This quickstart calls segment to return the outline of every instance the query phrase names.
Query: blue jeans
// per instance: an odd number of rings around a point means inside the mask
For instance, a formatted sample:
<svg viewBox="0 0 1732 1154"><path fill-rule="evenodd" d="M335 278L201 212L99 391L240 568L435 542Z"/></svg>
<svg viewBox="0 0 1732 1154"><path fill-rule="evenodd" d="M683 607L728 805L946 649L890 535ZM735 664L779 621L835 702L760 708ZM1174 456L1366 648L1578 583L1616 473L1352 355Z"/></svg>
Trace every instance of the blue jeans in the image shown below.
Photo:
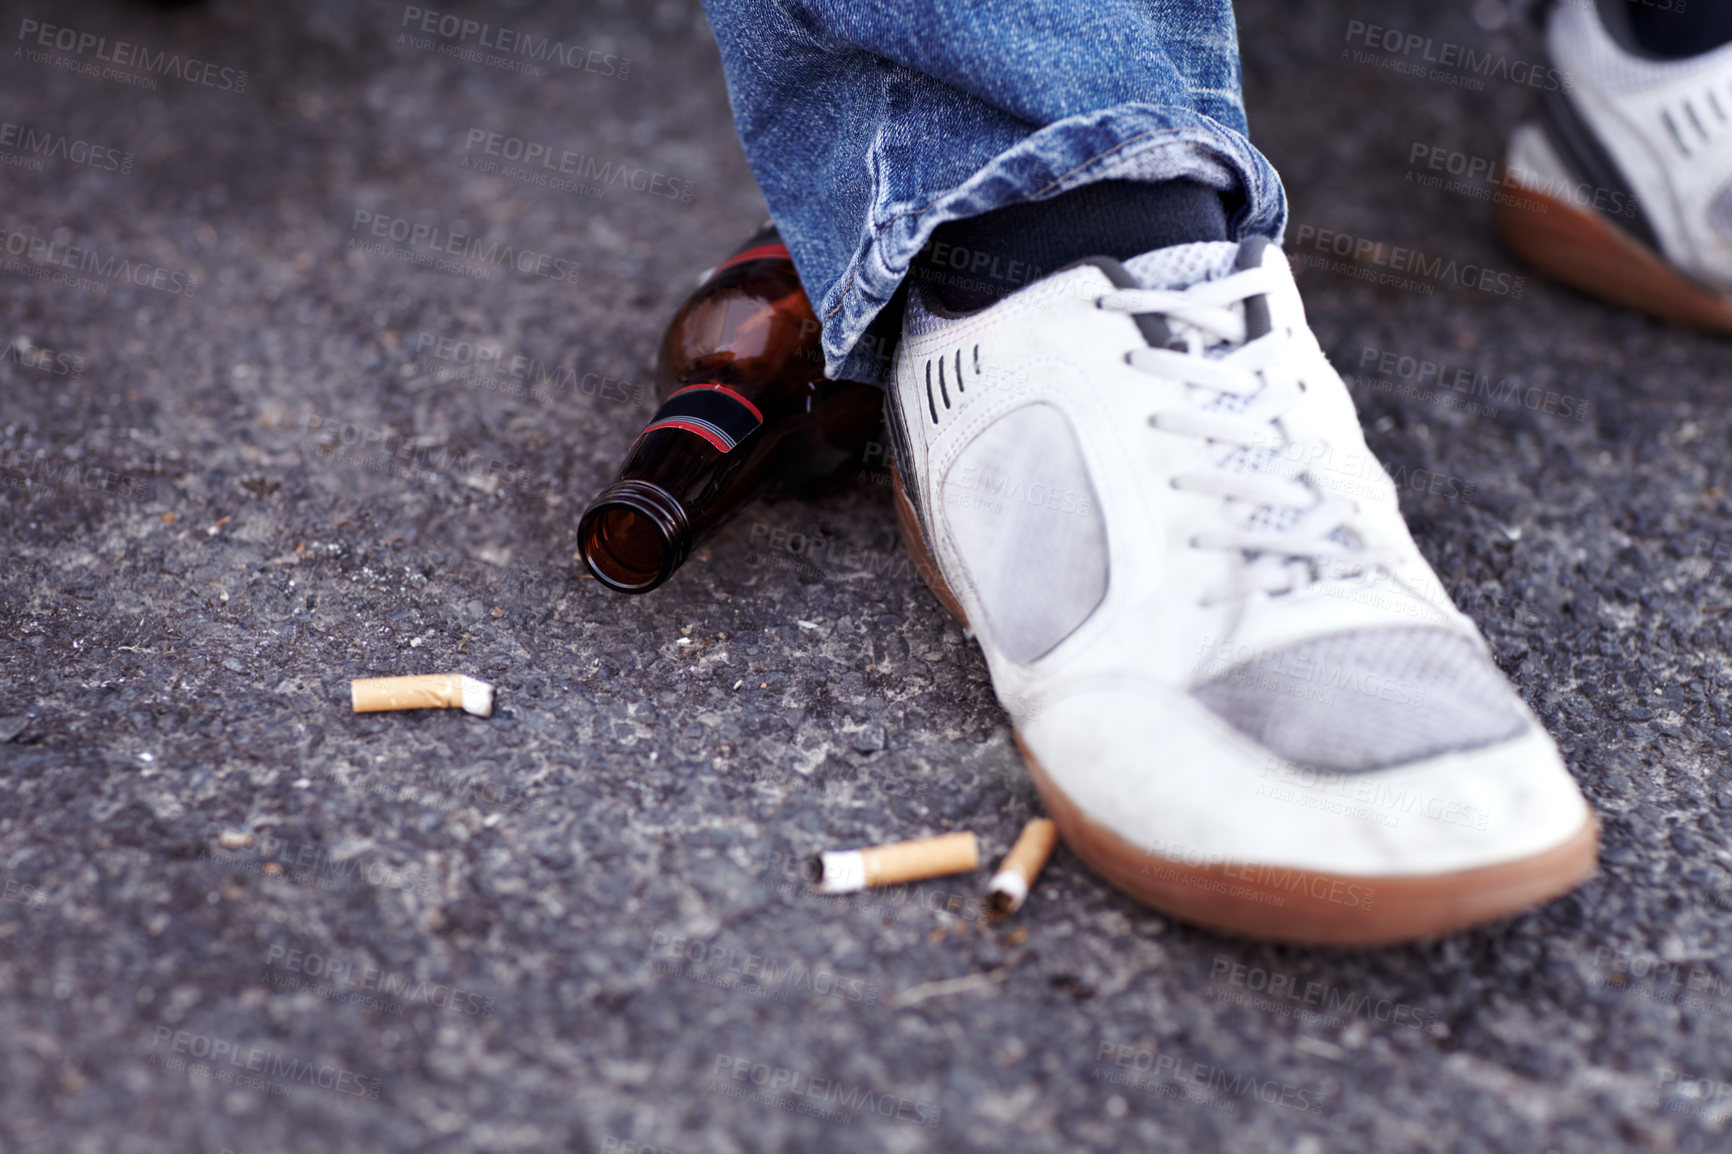
<svg viewBox="0 0 1732 1154"><path fill-rule="evenodd" d="M1193 179L1222 192L1228 203L1230 238L1259 233L1279 241L1286 219L1285 195L1274 169L1247 139L1235 24L1229 0L703 0L721 50L735 122L754 174L821 320L828 370L833 377L879 382L885 377L883 349L861 339L908 272L910 263L939 225L1013 203L1051 197L1092 181Z"/></svg>

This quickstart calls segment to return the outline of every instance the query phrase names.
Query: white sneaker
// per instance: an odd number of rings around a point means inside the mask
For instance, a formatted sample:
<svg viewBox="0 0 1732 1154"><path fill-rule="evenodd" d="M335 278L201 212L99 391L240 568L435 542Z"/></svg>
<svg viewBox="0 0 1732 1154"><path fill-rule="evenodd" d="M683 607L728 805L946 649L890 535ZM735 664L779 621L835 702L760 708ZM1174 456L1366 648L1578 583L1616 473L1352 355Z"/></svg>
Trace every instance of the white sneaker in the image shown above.
<svg viewBox="0 0 1732 1154"><path fill-rule="evenodd" d="M1371 944L1434 935L1513 912L1572 888L1594 871L1598 827L1545 732L1492 664L1473 625L1455 609L1405 531L1392 482L1366 449L1348 392L1316 344L1282 252L1262 240L1184 245L1121 262L1097 257L1056 273L977 314L936 317L912 291L886 409L897 444L897 509L907 544L938 596L976 635L1043 800L1071 849L1111 882L1154 907L1217 929L1279 940Z"/></svg>
<svg viewBox="0 0 1732 1154"><path fill-rule="evenodd" d="M1500 199L1499 224L1507 245L1547 273L1591 293L1661 317L1732 333L1732 45L1688 60L1649 60L1620 45L1590 1L1575 0L1554 6L1547 27L1547 47L1555 68L1569 80L1559 91L1544 93L1544 121L1521 126L1512 137L1507 158L1507 194Z"/></svg>

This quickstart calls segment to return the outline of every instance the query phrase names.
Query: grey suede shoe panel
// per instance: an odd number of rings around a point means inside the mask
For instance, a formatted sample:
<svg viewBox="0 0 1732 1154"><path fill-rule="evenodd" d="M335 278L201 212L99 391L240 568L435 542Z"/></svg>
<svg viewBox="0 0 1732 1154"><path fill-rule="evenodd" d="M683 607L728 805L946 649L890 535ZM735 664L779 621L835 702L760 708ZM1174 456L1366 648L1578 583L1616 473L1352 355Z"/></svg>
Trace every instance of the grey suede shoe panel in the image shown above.
<svg viewBox="0 0 1732 1154"><path fill-rule="evenodd" d="M1066 417L1054 406L1034 403L997 420L970 443L946 472L939 496L941 511L979 593L986 620L975 623L1009 659L1024 664L1044 655L1082 624L1102 601L1107 590L1108 556L1105 524L1077 440Z"/></svg>

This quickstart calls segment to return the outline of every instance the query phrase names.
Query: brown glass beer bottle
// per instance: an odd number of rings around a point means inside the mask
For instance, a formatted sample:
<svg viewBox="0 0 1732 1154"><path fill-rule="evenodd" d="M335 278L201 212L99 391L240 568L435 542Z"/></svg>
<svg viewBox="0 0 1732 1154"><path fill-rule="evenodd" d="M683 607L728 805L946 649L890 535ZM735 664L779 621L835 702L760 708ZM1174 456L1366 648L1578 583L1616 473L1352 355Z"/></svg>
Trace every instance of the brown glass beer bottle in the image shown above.
<svg viewBox="0 0 1732 1154"><path fill-rule="evenodd" d="M872 385L826 379L818 324L786 249L773 227L766 227L711 272L675 314L662 340L656 374L659 408L629 450L616 480L593 500L578 523L581 554L598 580L620 592L644 593L664 583L698 545L769 487L810 490L858 470L866 446L878 436L883 392Z"/></svg>

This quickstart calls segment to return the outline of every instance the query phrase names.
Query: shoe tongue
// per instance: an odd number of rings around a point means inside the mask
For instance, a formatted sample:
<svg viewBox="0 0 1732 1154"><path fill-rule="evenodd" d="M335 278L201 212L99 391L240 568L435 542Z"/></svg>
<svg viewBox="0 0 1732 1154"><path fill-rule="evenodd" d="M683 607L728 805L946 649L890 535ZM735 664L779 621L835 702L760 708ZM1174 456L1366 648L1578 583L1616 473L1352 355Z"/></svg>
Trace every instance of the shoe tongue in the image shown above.
<svg viewBox="0 0 1732 1154"><path fill-rule="evenodd" d="M1237 243L1208 241L1177 245L1151 251L1123 262L1123 267L1134 276L1144 288L1160 290L1181 290L1199 282L1220 279L1234 273L1240 247Z"/></svg>

